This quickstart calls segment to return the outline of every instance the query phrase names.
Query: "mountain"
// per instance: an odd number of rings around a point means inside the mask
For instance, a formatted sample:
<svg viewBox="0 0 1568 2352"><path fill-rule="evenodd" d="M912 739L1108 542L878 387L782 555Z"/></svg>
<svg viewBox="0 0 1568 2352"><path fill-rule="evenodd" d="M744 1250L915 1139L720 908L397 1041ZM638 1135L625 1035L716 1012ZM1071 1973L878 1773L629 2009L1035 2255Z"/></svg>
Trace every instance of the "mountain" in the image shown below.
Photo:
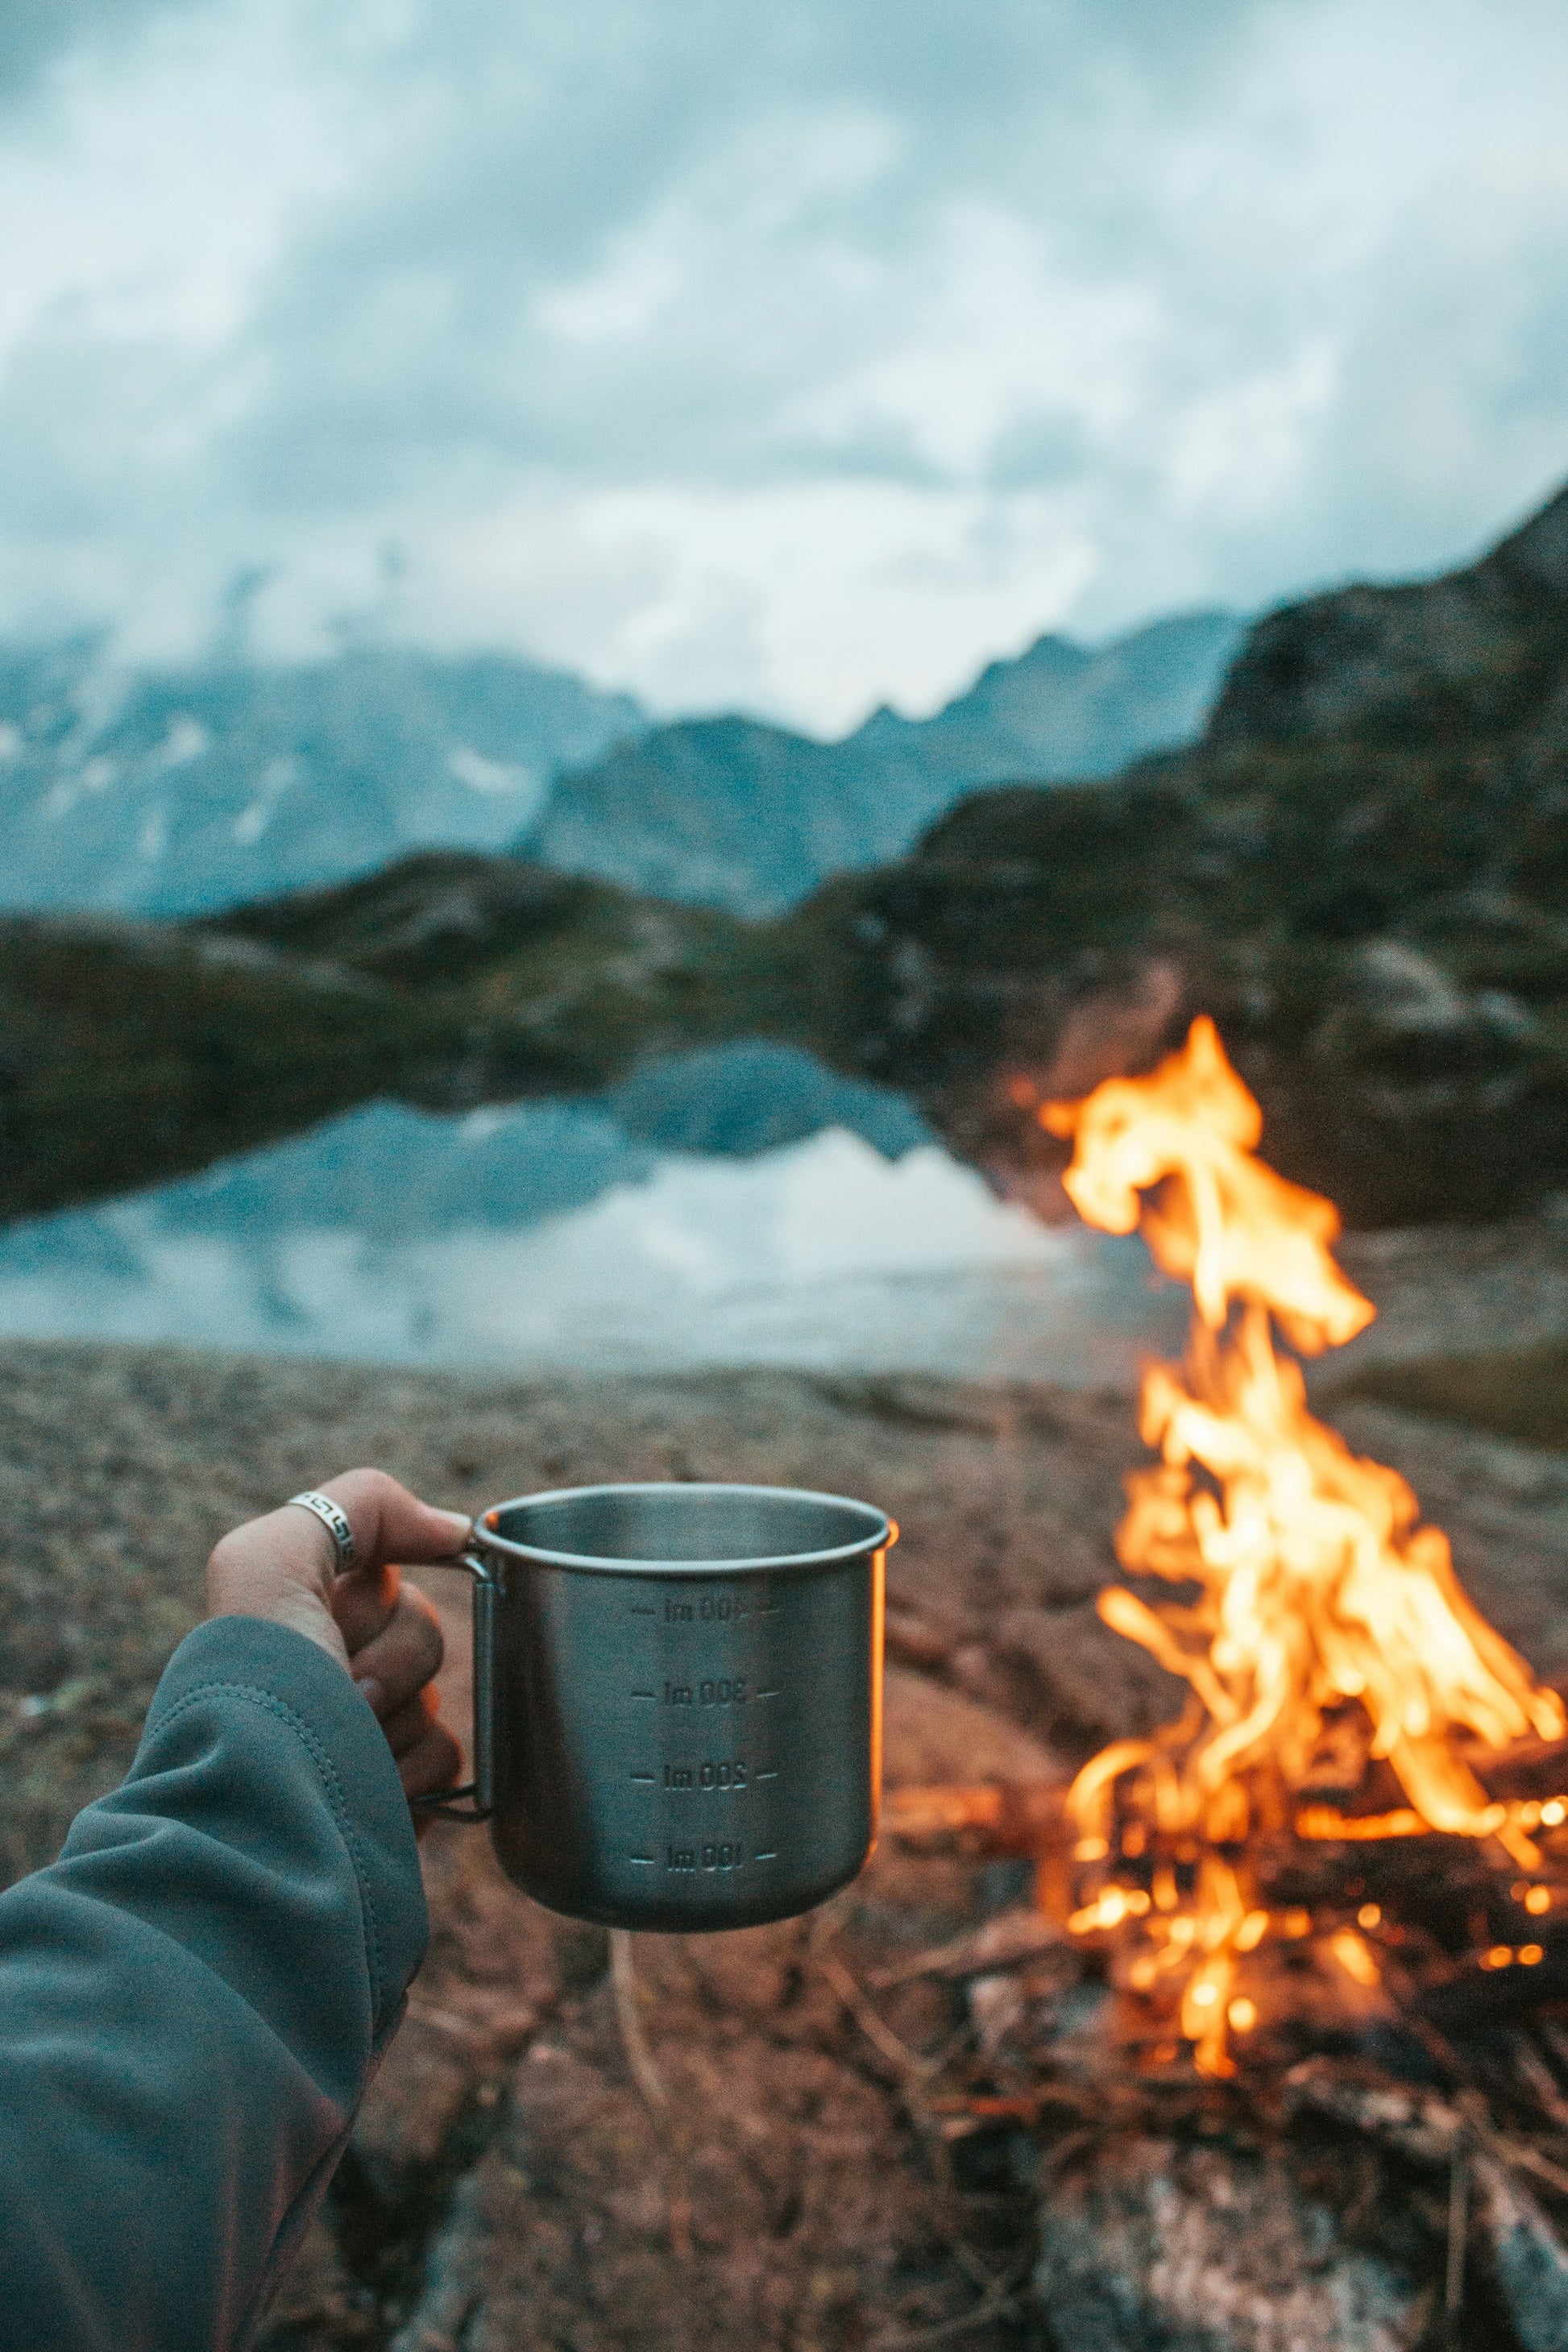
<svg viewBox="0 0 1568 2352"><path fill-rule="evenodd" d="M379 873L184 925L17 917L0 924L0 1213L16 1215L184 1172L379 1097L434 1110L616 1089L627 1132L654 1133L637 1093L655 1057L684 1054L679 1129L700 1148L750 1128L735 1108L763 1073L762 1102L777 1073L733 1052L743 1040L805 1050L845 1077L903 1094L957 1154L1025 1198L1048 1199L1062 1151L1037 1118L1041 1102L1152 1063L1205 1010L1264 1108L1268 1157L1288 1175L1333 1195L1354 1225L1494 1216L1568 1185L1568 491L1479 562L1427 583L1349 589L1269 614L1250 631L1202 738L1095 782L1018 783L968 792L891 863L836 875L784 913L760 921L507 857L427 850ZM786 806L791 739L764 729L752 751Z"/></svg>
<svg viewBox="0 0 1568 2352"><path fill-rule="evenodd" d="M449 658L385 646L348 650L331 660L274 668L230 659L156 675L117 671L99 640L79 637L48 646L0 646L0 823L6 850L0 872L0 907L184 915L336 881L426 845L499 850L537 808L556 769L593 758L647 722L635 702L506 654Z"/></svg>
<svg viewBox="0 0 1568 2352"><path fill-rule="evenodd" d="M795 920L824 1006L837 1008L839 1058L888 1083L906 1085L960 1153L1026 1187L1058 1155L1034 1116L1040 1100L1085 1090L1110 1069L1147 1066L1199 1010L1210 1011L1267 1113L1268 1157L1287 1173L1333 1194L1353 1223L1371 1224L1489 1213L1568 1183L1568 488L1479 562L1425 583L1347 588L1271 614L1248 633L1203 738L1184 751L1137 761L1109 784L984 791L959 803L899 865L826 887Z"/></svg>
<svg viewBox="0 0 1568 2352"><path fill-rule="evenodd" d="M1370 742L1436 744L1481 732L1515 736L1525 727L1558 752L1568 745L1568 689L1561 633L1568 590L1568 494L1567 488L1478 562L1422 583L1354 586L1284 607L1257 624L1226 681L1207 728L1207 745L1216 750L1265 742L1297 743L1349 736Z"/></svg>
<svg viewBox="0 0 1568 2352"><path fill-rule="evenodd" d="M1185 739L1200 722L1239 631L1225 615L1163 621L1100 652L1047 636L1017 661L993 664L968 693L923 723L880 711L846 742L826 744L741 718L654 728L636 702L509 655L446 657L389 646L360 646L317 663L267 667L229 656L162 673L125 672L95 637L0 646L0 908L186 916L337 883L426 847L496 852L524 833L538 861L677 900L754 913L793 903L826 874L894 857L964 788L1010 774L1105 774L1139 749Z"/></svg>
<svg viewBox="0 0 1568 2352"><path fill-rule="evenodd" d="M536 822L519 842L520 854L562 870L595 875L629 888L752 916L775 912L803 898L828 875L899 857L931 822L969 789L1022 775L1069 779L1110 775L1138 753L1185 741L1199 730L1244 627L1233 615L1203 614L1163 620L1098 650L1047 635L1016 660L993 663L967 692L925 721L879 710L851 736L831 744L738 716L690 720L657 728L557 778Z"/></svg>
<svg viewBox="0 0 1568 2352"><path fill-rule="evenodd" d="M595 1094L648 1058L766 1034L794 980L730 917L637 898L598 881L529 868L509 858L444 850L421 852L378 874L182 925L123 917L30 914L0 918L0 1218L33 1213L194 1172L379 1098L448 1113L499 1102Z"/></svg>
<svg viewBox="0 0 1568 2352"><path fill-rule="evenodd" d="M867 751L909 748L929 763L945 762L971 782L1034 776L1075 780L1111 775L1140 754L1187 742L1200 732L1232 658L1246 635L1246 623L1230 614L1202 613L1164 618L1099 648L1087 648L1061 636L1045 635L1018 658L990 664L969 690L926 721L911 721L880 710L849 740Z"/></svg>

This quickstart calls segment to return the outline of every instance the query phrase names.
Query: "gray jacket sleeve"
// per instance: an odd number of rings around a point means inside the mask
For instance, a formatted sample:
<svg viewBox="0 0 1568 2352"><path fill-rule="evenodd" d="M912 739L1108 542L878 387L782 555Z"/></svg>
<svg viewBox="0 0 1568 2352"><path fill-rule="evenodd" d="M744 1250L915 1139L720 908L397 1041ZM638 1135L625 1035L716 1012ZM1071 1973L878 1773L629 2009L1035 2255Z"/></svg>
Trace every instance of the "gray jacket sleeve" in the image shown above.
<svg viewBox="0 0 1568 2352"><path fill-rule="evenodd" d="M181 1644L159 1685L135 1761L122 1787L78 1815L58 1861L0 1895L0 2352L229 2352L250 2339L275 2281L322 2193L426 1943L426 1914L408 1809L380 1726L343 1670L301 1634L254 1619L208 1622Z"/></svg>

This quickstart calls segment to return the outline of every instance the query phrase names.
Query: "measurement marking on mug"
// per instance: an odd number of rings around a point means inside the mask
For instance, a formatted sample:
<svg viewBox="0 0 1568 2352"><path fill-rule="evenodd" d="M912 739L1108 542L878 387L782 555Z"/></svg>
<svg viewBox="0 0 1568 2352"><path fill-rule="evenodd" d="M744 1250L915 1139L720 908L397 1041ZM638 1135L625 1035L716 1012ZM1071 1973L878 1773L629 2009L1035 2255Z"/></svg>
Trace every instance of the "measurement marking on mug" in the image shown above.
<svg viewBox="0 0 1568 2352"><path fill-rule="evenodd" d="M641 1866L656 1866L656 1856L633 1853L628 1855L627 1860L634 1864Z"/></svg>
<svg viewBox="0 0 1568 2352"><path fill-rule="evenodd" d="M758 1781L775 1779L780 1776L776 1769L758 1771L754 1776Z"/></svg>
<svg viewBox="0 0 1568 2352"><path fill-rule="evenodd" d="M775 1851L770 1851L765 1853L760 1852L755 1855L754 1859L759 1862L768 1862L778 1858Z"/></svg>
<svg viewBox="0 0 1568 2352"><path fill-rule="evenodd" d="M653 1784L656 1777L652 1772L634 1771L628 1776L635 1782Z"/></svg>
<svg viewBox="0 0 1568 2352"><path fill-rule="evenodd" d="M629 1613L651 1616L657 1615L657 1611L652 1604L630 1604Z"/></svg>
<svg viewBox="0 0 1568 2352"><path fill-rule="evenodd" d="M731 1622L746 1619L752 1612L751 1603L736 1597L726 1595L708 1595L696 1601L668 1598L663 1604L662 1615L665 1622L673 1623L714 1622ZM652 1608L639 1609L633 1613L656 1614Z"/></svg>
<svg viewBox="0 0 1568 2352"><path fill-rule="evenodd" d="M701 1847L668 1845L666 1851L666 1869L672 1872L691 1873L698 1871L727 1871L744 1866L744 1851L739 1843L726 1841L704 1843Z"/></svg>
<svg viewBox="0 0 1568 2352"><path fill-rule="evenodd" d="M751 1770L747 1759L707 1759L695 1765L665 1764L662 1786L670 1790L734 1791L744 1790L749 1784Z"/></svg>
<svg viewBox="0 0 1568 2352"><path fill-rule="evenodd" d="M757 1699L771 1699L781 1695L780 1689L775 1687L771 1689L760 1690L756 1693Z"/></svg>
<svg viewBox="0 0 1568 2352"><path fill-rule="evenodd" d="M634 1699L653 1701L656 1697L656 1692L649 1690L633 1689L629 1695Z"/></svg>
<svg viewBox="0 0 1568 2352"><path fill-rule="evenodd" d="M694 1685L666 1682L663 1685L663 1703L671 1706L726 1706L745 1704L751 1695L749 1682L743 1677L718 1677L705 1679ZM779 1695L773 1692L758 1694L759 1696Z"/></svg>

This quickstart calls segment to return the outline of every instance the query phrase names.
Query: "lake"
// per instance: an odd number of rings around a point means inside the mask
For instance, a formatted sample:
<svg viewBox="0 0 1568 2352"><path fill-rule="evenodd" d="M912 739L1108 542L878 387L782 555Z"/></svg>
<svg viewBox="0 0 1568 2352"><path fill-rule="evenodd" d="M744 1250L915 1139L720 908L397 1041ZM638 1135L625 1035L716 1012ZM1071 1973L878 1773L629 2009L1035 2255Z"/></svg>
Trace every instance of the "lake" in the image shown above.
<svg viewBox="0 0 1568 2352"><path fill-rule="evenodd" d="M676 1056L646 1067L595 1099L530 1101L442 1118L389 1102L372 1103L290 1140L110 1203L22 1222L0 1232L0 1331L10 1337L129 1340L515 1371L672 1370L748 1363L1130 1387L1141 1355L1179 1347L1187 1293L1156 1277L1141 1242L1043 1225L950 1156L901 1097L837 1076L803 1051L757 1043Z"/></svg>

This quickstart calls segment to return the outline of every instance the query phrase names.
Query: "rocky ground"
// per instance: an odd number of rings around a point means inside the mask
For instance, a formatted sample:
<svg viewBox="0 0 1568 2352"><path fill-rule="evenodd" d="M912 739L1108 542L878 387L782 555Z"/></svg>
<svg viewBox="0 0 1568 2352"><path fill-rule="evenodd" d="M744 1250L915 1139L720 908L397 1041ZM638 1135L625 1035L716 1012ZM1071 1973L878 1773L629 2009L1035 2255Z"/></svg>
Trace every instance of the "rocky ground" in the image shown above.
<svg viewBox="0 0 1568 2352"><path fill-rule="evenodd" d="M271 2347L395 2347L401 2352L549 2346L586 2352L963 2343L982 2348L1049 2342L1027 2283L1056 2278L1067 2256L1039 2247L1027 2137L1014 2128L953 2137L937 2095L943 2059L972 2030L961 1985L939 1976L879 1985L909 1956L971 1929L1021 1892L1016 1868L882 1851L858 1885L810 1920L716 1939L635 1938L618 1981L604 1936L551 1918L501 1880L482 1833L439 1824L425 1843L436 1937L403 2032L367 2104L327 2217L275 2314ZM810 1484L875 1497L905 1530L892 1566L888 1768L892 1783L1058 1777L1093 1744L1163 1712L1170 1693L1155 1668L1093 1616L1125 1470L1140 1452L1126 1401L1033 1388L978 1389L915 1379L833 1381L786 1375L519 1385L161 1351L20 1347L0 1372L0 1483L7 1539L1 1569L0 1831L11 1875L49 1855L75 1806L121 1771L162 1661L197 1612L204 1553L223 1528L340 1466L378 1461L434 1498L468 1507L536 1486L610 1477L734 1477ZM1402 1466L1453 1536L1460 1570L1499 1623L1548 1675L1568 1676L1568 1460L1357 1399L1342 1414L1354 1443ZM461 1714L466 1670L459 1579L429 1578L453 1633L449 1700ZM652 2097L627 2063L627 2019L653 2060Z"/></svg>

